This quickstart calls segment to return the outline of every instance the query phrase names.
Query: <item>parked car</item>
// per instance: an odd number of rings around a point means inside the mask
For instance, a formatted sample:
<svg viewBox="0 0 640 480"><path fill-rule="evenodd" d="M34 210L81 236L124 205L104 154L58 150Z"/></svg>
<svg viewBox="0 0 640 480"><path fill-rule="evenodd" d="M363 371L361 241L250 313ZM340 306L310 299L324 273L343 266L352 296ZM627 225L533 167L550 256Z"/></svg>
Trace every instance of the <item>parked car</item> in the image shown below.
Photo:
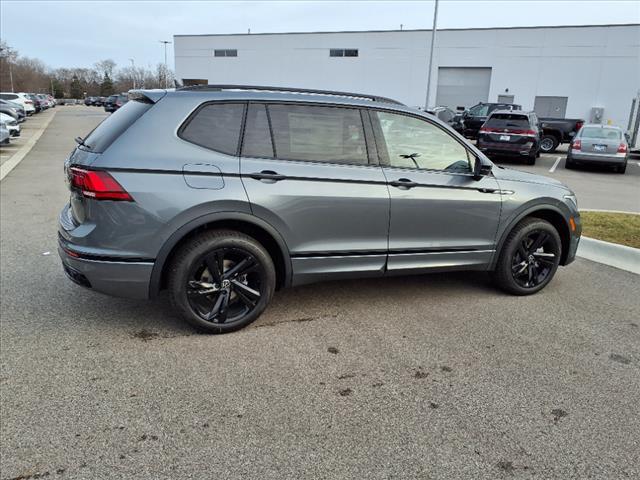
<svg viewBox="0 0 640 480"><path fill-rule="evenodd" d="M45 109L51 108L53 105L53 104L46 94L36 94L37 97L44 103L45 107Z"/></svg>
<svg viewBox="0 0 640 480"><path fill-rule="evenodd" d="M603 125L599 124L588 124L583 126L573 140L569 149L565 162L565 168L570 169L577 165L596 165L613 167L619 173L625 173L627 165L629 153L629 145L622 129L616 126Z"/></svg>
<svg viewBox="0 0 640 480"><path fill-rule="evenodd" d="M425 110L429 113L435 116L442 121L452 126L456 123L456 112L445 106L439 106L431 109Z"/></svg>
<svg viewBox="0 0 640 480"><path fill-rule="evenodd" d="M17 109L13 107L6 105L0 104L0 113L2 113L8 116L9 116L17 122L19 120L20 116Z"/></svg>
<svg viewBox="0 0 640 480"><path fill-rule="evenodd" d="M8 145L10 142L10 134L5 124L0 121L0 145Z"/></svg>
<svg viewBox="0 0 640 480"><path fill-rule="evenodd" d="M455 122L457 125L457 130L468 138L475 139L481 126L484 124L490 114L496 110L521 110L521 105L504 103L482 103L482 102L471 107L455 117Z"/></svg>
<svg viewBox="0 0 640 480"><path fill-rule="evenodd" d="M115 94L117 95L112 95L105 100L104 107L105 111L110 112L114 112L120 108L123 105L128 102L128 94Z"/></svg>
<svg viewBox="0 0 640 480"><path fill-rule="evenodd" d="M53 109L57 105L57 101L56 100L52 95L48 94L46 96L48 99L50 103L50 105Z"/></svg>
<svg viewBox="0 0 640 480"><path fill-rule="evenodd" d="M95 99L93 105L96 106L103 106L106 99L105 97L99 96L100 97L95 97Z"/></svg>
<svg viewBox="0 0 640 480"><path fill-rule="evenodd" d="M87 106L91 106L95 104L95 97L89 96L91 97L86 97L84 100L84 104Z"/></svg>
<svg viewBox="0 0 640 480"><path fill-rule="evenodd" d="M27 115L35 114L35 107L31 98L29 98L28 94L24 93L2 92L0 95L0 99L7 101L10 101L21 104L24 108Z"/></svg>
<svg viewBox="0 0 640 480"><path fill-rule="evenodd" d="M513 110L495 110L489 116L478 132L477 147L488 156L500 155L525 157L527 164L533 165L539 156L541 133L536 113Z"/></svg>
<svg viewBox="0 0 640 480"><path fill-rule="evenodd" d="M17 115L17 119L18 123L24 122L26 118L26 113L23 105L22 104L4 100L0 99L0 107L5 107L5 109L13 109ZM0 111L4 111L1 108Z"/></svg>
<svg viewBox="0 0 640 480"><path fill-rule="evenodd" d="M573 262L581 231L576 197L566 185L544 177L495 166L487 157L447 125L428 114L384 98L359 94L270 87L213 86L184 87L168 91L132 91L130 101L81 140L64 164L71 196L59 217L59 252L65 272L73 282L106 294L146 299L167 288L173 306L191 325L208 332L225 333L247 326L265 310L276 288L338 278L387 276L448 270L489 270L500 288L515 295L533 294L548 285L558 266Z"/></svg>
<svg viewBox="0 0 640 480"><path fill-rule="evenodd" d="M584 120L580 119L563 119L557 118L545 117L539 119L541 124L542 134L541 145L540 145L542 153L550 153L556 150L559 145L565 143L570 143L576 134L584 124Z"/></svg>
<svg viewBox="0 0 640 480"><path fill-rule="evenodd" d="M10 136L15 137L20 136L21 128L17 121L12 117L0 112L0 120L5 126L9 132Z"/></svg>

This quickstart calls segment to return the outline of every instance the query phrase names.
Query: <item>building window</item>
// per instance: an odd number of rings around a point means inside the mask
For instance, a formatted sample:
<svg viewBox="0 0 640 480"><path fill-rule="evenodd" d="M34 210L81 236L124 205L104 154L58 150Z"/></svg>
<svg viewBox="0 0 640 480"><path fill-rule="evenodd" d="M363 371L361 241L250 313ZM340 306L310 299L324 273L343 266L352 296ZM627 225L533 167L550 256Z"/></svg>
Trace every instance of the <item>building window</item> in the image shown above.
<svg viewBox="0 0 640 480"><path fill-rule="evenodd" d="M214 56L217 57L237 57L237 49L218 49L214 50Z"/></svg>
<svg viewBox="0 0 640 480"><path fill-rule="evenodd" d="M358 49L330 49L330 57L357 57L359 56L358 51Z"/></svg>

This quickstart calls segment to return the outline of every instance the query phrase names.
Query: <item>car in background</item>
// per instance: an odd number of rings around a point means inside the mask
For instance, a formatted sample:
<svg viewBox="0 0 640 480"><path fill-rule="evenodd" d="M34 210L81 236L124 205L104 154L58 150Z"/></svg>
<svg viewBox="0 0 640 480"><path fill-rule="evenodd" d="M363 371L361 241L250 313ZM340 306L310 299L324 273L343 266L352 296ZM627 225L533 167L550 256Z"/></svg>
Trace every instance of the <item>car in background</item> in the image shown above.
<svg viewBox="0 0 640 480"><path fill-rule="evenodd" d="M477 136L481 126L485 123L489 115L496 110L520 110L522 109L521 105L505 103L485 103L481 102L464 111L463 113L456 116L457 130L467 138L475 139Z"/></svg>
<svg viewBox="0 0 640 480"><path fill-rule="evenodd" d="M96 97L90 96L91 97L86 97L84 100L84 105L86 106L90 106L95 105L95 103Z"/></svg>
<svg viewBox="0 0 640 480"><path fill-rule="evenodd" d="M586 124L579 131L571 143L565 162L565 168L570 169L578 165L593 165L613 167L619 173L625 174L629 153L629 145L622 129L616 126L596 124Z"/></svg>
<svg viewBox="0 0 640 480"><path fill-rule="evenodd" d="M497 155L526 157L526 164L533 165L539 155L541 135L538 119L535 113L513 110L495 110L489 116L478 132L477 139L477 148L491 158Z"/></svg>
<svg viewBox="0 0 640 480"><path fill-rule="evenodd" d="M0 106L4 106L11 109L14 109L18 115L17 121L20 123L24 122L26 118L26 113L23 105L22 104L9 101L0 99Z"/></svg>
<svg viewBox="0 0 640 480"><path fill-rule="evenodd" d="M38 95L34 94L27 94L28 96L33 102L35 109L36 113L42 112L42 111L47 109L48 108L48 104L41 98Z"/></svg>
<svg viewBox="0 0 640 480"><path fill-rule="evenodd" d="M38 97L43 103L44 101L45 109L51 108L53 105L53 104L46 94L36 94L37 98Z"/></svg>
<svg viewBox="0 0 640 480"><path fill-rule="evenodd" d="M426 112L433 115L442 121L452 126L456 123L456 114L453 110L448 107L444 106L439 106L426 110Z"/></svg>
<svg viewBox="0 0 640 480"><path fill-rule="evenodd" d="M57 105L57 101L56 100L52 95L48 94L46 96L48 99L51 105L50 105L53 109Z"/></svg>
<svg viewBox="0 0 640 480"><path fill-rule="evenodd" d="M10 142L10 134L5 124L0 121L0 144L5 145L9 144Z"/></svg>
<svg viewBox="0 0 640 480"><path fill-rule="evenodd" d="M0 104L0 113L2 113L12 118L17 121L19 120L20 116L17 109L13 107L6 105L4 105Z"/></svg>
<svg viewBox="0 0 640 480"><path fill-rule="evenodd" d="M36 109L31 98L29 98L28 94L20 92L19 93L7 92L2 92L0 95L0 99L17 103L23 105L26 114L30 115L36 112Z"/></svg>
<svg viewBox="0 0 640 480"><path fill-rule="evenodd" d="M0 113L0 121L5 125L9 132L11 137L15 137L20 136L21 128L17 121L12 117L3 113Z"/></svg>
<svg viewBox="0 0 640 480"><path fill-rule="evenodd" d="M112 113L116 111L126 103L128 102L128 94L115 94L117 95L112 95L105 101L104 106L104 111Z"/></svg>
<svg viewBox="0 0 640 480"><path fill-rule="evenodd" d="M96 106L103 106L105 102L106 98L101 96L97 96L99 97L94 97L94 101L93 105Z"/></svg>

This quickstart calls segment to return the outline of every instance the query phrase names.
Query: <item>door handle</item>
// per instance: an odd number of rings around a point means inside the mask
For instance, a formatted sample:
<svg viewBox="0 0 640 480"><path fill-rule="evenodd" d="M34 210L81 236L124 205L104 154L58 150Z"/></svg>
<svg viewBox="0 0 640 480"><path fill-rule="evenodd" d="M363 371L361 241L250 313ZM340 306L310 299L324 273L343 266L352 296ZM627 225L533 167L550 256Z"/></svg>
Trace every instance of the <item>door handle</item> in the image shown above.
<svg viewBox="0 0 640 480"><path fill-rule="evenodd" d="M262 170L264 171L251 173L249 176L254 179L259 180L265 180L278 181L283 180L287 177L276 172L271 170Z"/></svg>
<svg viewBox="0 0 640 480"><path fill-rule="evenodd" d="M412 181L412 180L405 178L401 178L396 181L389 182L390 185L395 187L407 189L412 188L418 186L418 183Z"/></svg>

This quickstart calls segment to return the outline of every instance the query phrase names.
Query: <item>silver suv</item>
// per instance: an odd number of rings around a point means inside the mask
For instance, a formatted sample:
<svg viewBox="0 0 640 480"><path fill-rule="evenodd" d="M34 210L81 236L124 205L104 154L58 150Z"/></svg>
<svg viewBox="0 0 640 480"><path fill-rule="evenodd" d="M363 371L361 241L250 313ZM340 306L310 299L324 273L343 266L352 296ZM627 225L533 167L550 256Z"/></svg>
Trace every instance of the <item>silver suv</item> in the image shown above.
<svg viewBox="0 0 640 480"><path fill-rule="evenodd" d="M269 304L275 289L330 279L353 277L372 277L458 270L489 271L500 288L517 295L534 294L550 282L558 266L573 262L581 230L575 194L555 180L496 166L449 126L430 115L385 98L349 93L267 87L212 85L169 90L131 91L130 101L81 140L64 165L72 196L60 214L59 251L66 274L76 283L112 295L145 299L167 289L172 303L184 319L200 329L217 334L236 330L254 321Z"/></svg>

